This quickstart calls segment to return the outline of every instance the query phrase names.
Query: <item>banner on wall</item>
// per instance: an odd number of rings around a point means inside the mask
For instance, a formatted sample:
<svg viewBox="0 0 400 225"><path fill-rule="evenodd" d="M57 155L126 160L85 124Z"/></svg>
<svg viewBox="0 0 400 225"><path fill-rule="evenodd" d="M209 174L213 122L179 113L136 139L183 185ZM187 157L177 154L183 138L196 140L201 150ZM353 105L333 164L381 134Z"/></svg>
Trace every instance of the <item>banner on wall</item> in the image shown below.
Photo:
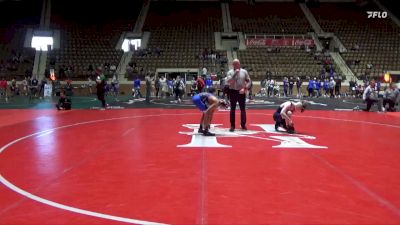
<svg viewBox="0 0 400 225"><path fill-rule="evenodd" d="M279 39L269 38L249 38L247 39L246 40L246 45L249 46L261 46L259 47L266 46L300 46L304 45L309 47L314 46L314 40L312 39L303 39L283 38Z"/></svg>

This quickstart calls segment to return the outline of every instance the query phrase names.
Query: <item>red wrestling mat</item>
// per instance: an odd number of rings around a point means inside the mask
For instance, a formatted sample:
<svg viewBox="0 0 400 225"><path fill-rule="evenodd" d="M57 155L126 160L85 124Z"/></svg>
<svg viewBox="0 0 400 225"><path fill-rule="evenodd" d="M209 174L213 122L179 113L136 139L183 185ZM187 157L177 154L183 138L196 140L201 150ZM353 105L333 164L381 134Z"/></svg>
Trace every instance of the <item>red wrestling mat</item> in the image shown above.
<svg viewBox="0 0 400 225"><path fill-rule="evenodd" d="M387 114L392 116L399 117L400 117L400 112L387 112Z"/></svg>
<svg viewBox="0 0 400 225"><path fill-rule="evenodd" d="M400 224L400 154L398 140L400 133L400 118L391 114L356 112L312 111L294 115L295 126L300 134L294 135L274 132L271 110L248 110L248 131L228 132L229 116L227 111L221 111L214 115L212 131L216 133L217 137L204 137L197 134L197 125L201 114L194 110L131 109L127 110L76 110L65 112L34 110L0 110L0 182L0 224L173 224Z"/></svg>

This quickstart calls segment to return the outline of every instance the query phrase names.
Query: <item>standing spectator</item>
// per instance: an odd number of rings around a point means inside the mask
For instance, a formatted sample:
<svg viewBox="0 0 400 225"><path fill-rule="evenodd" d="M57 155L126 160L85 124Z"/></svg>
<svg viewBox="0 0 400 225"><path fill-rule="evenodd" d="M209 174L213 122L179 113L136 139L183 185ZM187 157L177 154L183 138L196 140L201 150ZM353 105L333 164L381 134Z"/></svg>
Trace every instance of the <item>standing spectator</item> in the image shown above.
<svg viewBox="0 0 400 225"><path fill-rule="evenodd" d="M111 83L113 94L117 100L119 93L119 88L120 86L118 78L114 73Z"/></svg>
<svg viewBox="0 0 400 225"><path fill-rule="evenodd" d="M53 93L56 95L54 96L60 96L61 90L61 84L59 80L59 79L56 78L55 82L54 80L52 86L54 90L53 89Z"/></svg>
<svg viewBox="0 0 400 225"><path fill-rule="evenodd" d="M164 98L166 97L168 90L167 81L165 77L166 76L162 76L159 81L161 89L161 97Z"/></svg>
<svg viewBox="0 0 400 225"><path fill-rule="evenodd" d="M36 97L36 95L38 91L38 87L39 83L35 76L32 76L30 81L29 88L30 94L32 97Z"/></svg>
<svg viewBox="0 0 400 225"><path fill-rule="evenodd" d="M44 75L43 77L40 84L39 96L44 97L44 92L45 84L47 84L47 79Z"/></svg>
<svg viewBox="0 0 400 225"><path fill-rule="evenodd" d="M274 94L275 81L272 79L270 79L268 83L268 88L267 93L268 97L273 96Z"/></svg>
<svg viewBox="0 0 400 225"><path fill-rule="evenodd" d="M3 98L4 97L6 101L7 103L8 101L7 90L8 84L4 76L0 81L0 98Z"/></svg>
<svg viewBox="0 0 400 225"><path fill-rule="evenodd" d="M251 100L252 100L253 92L253 83L251 79L250 82L248 92L248 99Z"/></svg>
<svg viewBox="0 0 400 225"><path fill-rule="evenodd" d="M69 97L73 96L73 90L72 81L69 77L66 82L66 84L64 88L65 92L66 92L66 96Z"/></svg>
<svg viewBox="0 0 400 225"><path fill-rule="evenodd" d="M284 97L288 97L289 83L289 81L287 77L284 77L283 82L284 93Z"/></svg>
<svg viewBox="0 0 400 225"><path fill-rule="evenodd" d="M89 95L92 95L92 90L93 82L90 76L88 76L87 82L88 92L89 90Z"/></svg>
<svg viewBox="0 0 400 225"><path fill-rule="evenodd" d="M400 97L400 92L395 83L391 83L389 87L386 90L384 94L383 105L383 107L386 107L386 104L389 104L389 107L387 111L393 112L395 111L395 107L396 101L398 104L399 95Z"/></svg>
<svg viewBox="0 0 400 225"><path fill-rule="evenodd" d="M339 97L341 95L342 81L343 79L341 74L339 74L338 77L338 81L336 82L340 83L338 85Z"/></svg>
<svg viewBox="0 0 400 225"><path fill-rule="evenodd" d="M176 95L176 99L178 103L180 103L184 93L185 85L182 78L179 76L178 75L175 81L174 87L174 91Z"/></svg>
<svg viewBox="0 0 400 225"><path fill-rule="evenodd" d="M15 77L11 80L10 89L11 93L11 97L16 96L14 95L19 95L19 89L17 85L16 77Z"/></svg>
<svg viewBox="0 0 400 225"><path fill-rule="evenodd" d="M168 95L167 93L168 96L172 96L174 91L173 88L174 90L173 86L174 82L171 78L168 78L167 82L168 92L167 91Z"/></svg>
<svg viewBox="0 0 400 225"><path fill-rule="evenodd" d="M293 95L293 91L294 83L295 82L292 76L290 76L289 81L289 91L288 95L291 96Z"/></svg>
<svg viewBox="0 0 400 225"><path fill-rule="evenodd" d="M323 82L321 86L321 80L319 79L318 78L315 84L316 90L316 97L320 97L321 95L321 90L323 86Z"/></svg>
<svg viewBox="0 0 400 225"><path fill-rule="evenodd" d="M335 97L340 98L341 92L340 94L341 80L337 75L335 78L336 79L335 82L336 82L335 87Z"/></svg>
<svg viewBox="0 0 400 225"><path fill-rule="evenodd" d="M205 76L207 75L207 68L204 67L202 70L202 75Z"/></svg>
<svg viewBox="0 0 400 225"><path fill-rule="evenodd" d="M230 126L231 124L230 130L232 133L235 129L235 115L236 105L238 101L241 113L241 127L243 130L247 130L246 123L246 111L245 107L246 97L246 90L248 90L251 81L248 72L244 69L241 68L240 62L238 59L234 59L232 64L233 68L228 73L227 77L227 81L229 85L229 89L230 107L231 105L230 114Z"/></svg>
<svg viewBox="0 0 400 225"><path fill-rule="evenodd" d="M193 77L190 89L190 96L192 97L197 94L197 82L195 77Z"/></svg>
<svg viewBox="0 0 400 225"><path fill-rule="evenodd" d="M376 83L375 84L375 80L372 79L370 82L369 86L365 89L363 95L363 99L366 103L367 105L366 109L363 110L366 111L370 111L372 104L376 103L378 106L378 111L380 111L382 110L382 106L380 100L379 102L378 94L375 89Z"/></svg>
<svg viewBox="0 0 400 225"><path fill-rule="evenodd" d="M349 83L349 92L351 95L351 96L355 97L355 92L357 84L354 78L353 77Z"/></svg>
<svg viewBox="0 0 400 225"><path fill-rule="evenodd" d="M205 83L204 78L203 80L202 76L199 75L197 78L196 83L197 81L197 93L200 93L204 91Z"/></svg>
<svg viewBox="0 0 400 225"><path fill-rule="evenodd" d="M308 95L309 93L308 97L314 97L315 83L314 79L310 78L309 81L308 86L307 90L308 88Z"/></svg>
<svg viewBox="0 0 400 225"><path fill-rule="evenodd" d="M328 90L330 90L329 85L330 81L329 83L329 79L326 78L324 81L323 86L325 93L324 92L324 97L328 97L330 91Z"/></svg>
<svg viewBox="0 0 400 225"><path fill-rule="evenodd" d="M22 84L23 88L22 86L23 92L23 93L26 97L28 94L28 88L29 80L28 76L25 76L24 81L23 79Z"/></svg>
<svg viewBox="0 0 400 225"><path fill-rule="evenodd" d="M207 91L211 88L213 88L213 82L210 76L208 76L208 78L206 80L206 91Z"/></svg>
<svg viewBox="0 0 400 225"><path fill-rule="evenodd" d="M379 93L381 90L381 82L379 79L376 83L376 90L378 94L379 94Z"/></svg>
<svg viewBox="0 0 400 225"><path fill-rule="evenodd" d="M302 81L300 77L297 77L296 84L297 92L297 96L298 98L302 98L303 95L301 89L302 85Z"/></svg>
<svg viewBox="0 0 400 225"><path fill-rule="evenodd" d="M146 78L145 76L146 92L146 103L150 103L150 98L152 85L153 77L150 73L147 73Z"/></svg>
<svg viewBox="0 0 400 225"><path fill-rule="evenodd" d="M267 90L268 83L267 85L268 81L268 79L266 76L260 83L260 96L265 96L267 93L266 89Z"/></svg>
<svg viewBox="0 0 400 225"><path fill-rule="evenodd" d="M334 88L336 85L336 83L333 77L330 78L329 86L330 98L334 98L335 97L334 92Z"/></svg>
<svg viewBox="0 0 400 225"><path fill-rule="evenodd" d="M159 98L160 86L161 86L160 83L160 79L158 75L157 74L154 82L156 83L154 83L155 91L155 97L158 98Z"/></svg>
<svg viewBox="0 0 400 225"><path fill-rule="evenodd" d="M136 98L142 98L142 95L140 91L141 89L141 81L139 77L137 76L135 80L134 79L133 92L133 97Z"/></svg>
<svg viewBox="0 0 400 225"><path fill-rule="evenodd" d="M97 70L96 72L98 75L96 79L96 83L97 95L98 100L101 101L102 106L102 110L105 110L107 105L106 106L105 95L106 79L104 75L103 74L102 75L100 70Z"/></svg>

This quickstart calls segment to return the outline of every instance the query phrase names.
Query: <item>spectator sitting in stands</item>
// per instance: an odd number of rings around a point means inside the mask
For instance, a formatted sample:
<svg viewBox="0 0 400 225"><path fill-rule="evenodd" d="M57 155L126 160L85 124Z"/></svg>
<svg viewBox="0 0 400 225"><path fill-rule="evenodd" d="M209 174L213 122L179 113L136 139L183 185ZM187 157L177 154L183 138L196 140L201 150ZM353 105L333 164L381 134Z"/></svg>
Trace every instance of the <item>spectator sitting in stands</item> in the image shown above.
<svg viewBox="0 0 400 225"><path fill-rule="evenodd" d="M161 56L161 51L160 47L157 46L155 50L156 55L159 57Z"/></svg>
<svg viewBox="0 0 400 225"><path fill-rule="evenodd" d="M276 53L280 53L280 48L276 47L276 49L275 47L273 52Z"/></svg>
<svg viewBox="0 0 400 225"><path fill-rule="evenodd" d="M328 58L326 58L324 62L326 66L327 65L331 65L332 63L330 59Z"/></svg>
<svg viewBox="0 0 400 225"><path fill-rule="evenodd" d="M306 45L305 49L307 53L311 53L311 49L307 46Z"/></svg>
<svg viewBox="0 0 400 225"><path fill-rule="evenodd" d="M317 51L317 52L314 53L314 60L319 60L320 58L321 53Z"/></svg>
<svg viewBox="0 0 400 225"><path fill-rule="evenodd" d="M110 66L110 70L113 74L116 70L116 66L113 64L111 64Z"/></svg>
<svg viewBox="0 0 400 225"><path fill-rule="evenodd" d="M356 44L354 44L351 48L352 51L359 50L359 46L356 42Z"/></svg>

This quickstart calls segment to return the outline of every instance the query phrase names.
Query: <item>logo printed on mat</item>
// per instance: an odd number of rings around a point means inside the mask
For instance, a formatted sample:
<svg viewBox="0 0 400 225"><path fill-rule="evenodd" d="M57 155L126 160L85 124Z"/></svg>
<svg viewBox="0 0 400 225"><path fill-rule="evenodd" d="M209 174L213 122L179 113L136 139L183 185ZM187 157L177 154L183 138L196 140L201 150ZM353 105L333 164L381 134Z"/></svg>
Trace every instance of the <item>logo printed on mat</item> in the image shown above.
<svg viewBox="0 0 400 225"><path fill-rule="evenodd" d="M242 130L238 129L233 132L229 132L229 128L220 128L221 124L212 124L210 130L212 132L216 134L216 136L204 136L197 132L199 128L199 124L183 124L182 126L192 130L187 132L180 132L178 133L192 136L190 143L181 145L177 145L177 147L185 148L192 147L225 148L229 148L233 145L227 145L219 143L218 140L220 138L250 138L259 139L267 141L277 142L280 144L271 146L274 148L296 148L319 149L325 149L328 147L324 146L314 145L306 142L306 140L313 140L317 137L307 135L297 134L289 134L275 131L274 124L253 124L253 126L258 126L264 131L250 130ZM266 134L263 136L257 136L257 134Z"/></svg>

